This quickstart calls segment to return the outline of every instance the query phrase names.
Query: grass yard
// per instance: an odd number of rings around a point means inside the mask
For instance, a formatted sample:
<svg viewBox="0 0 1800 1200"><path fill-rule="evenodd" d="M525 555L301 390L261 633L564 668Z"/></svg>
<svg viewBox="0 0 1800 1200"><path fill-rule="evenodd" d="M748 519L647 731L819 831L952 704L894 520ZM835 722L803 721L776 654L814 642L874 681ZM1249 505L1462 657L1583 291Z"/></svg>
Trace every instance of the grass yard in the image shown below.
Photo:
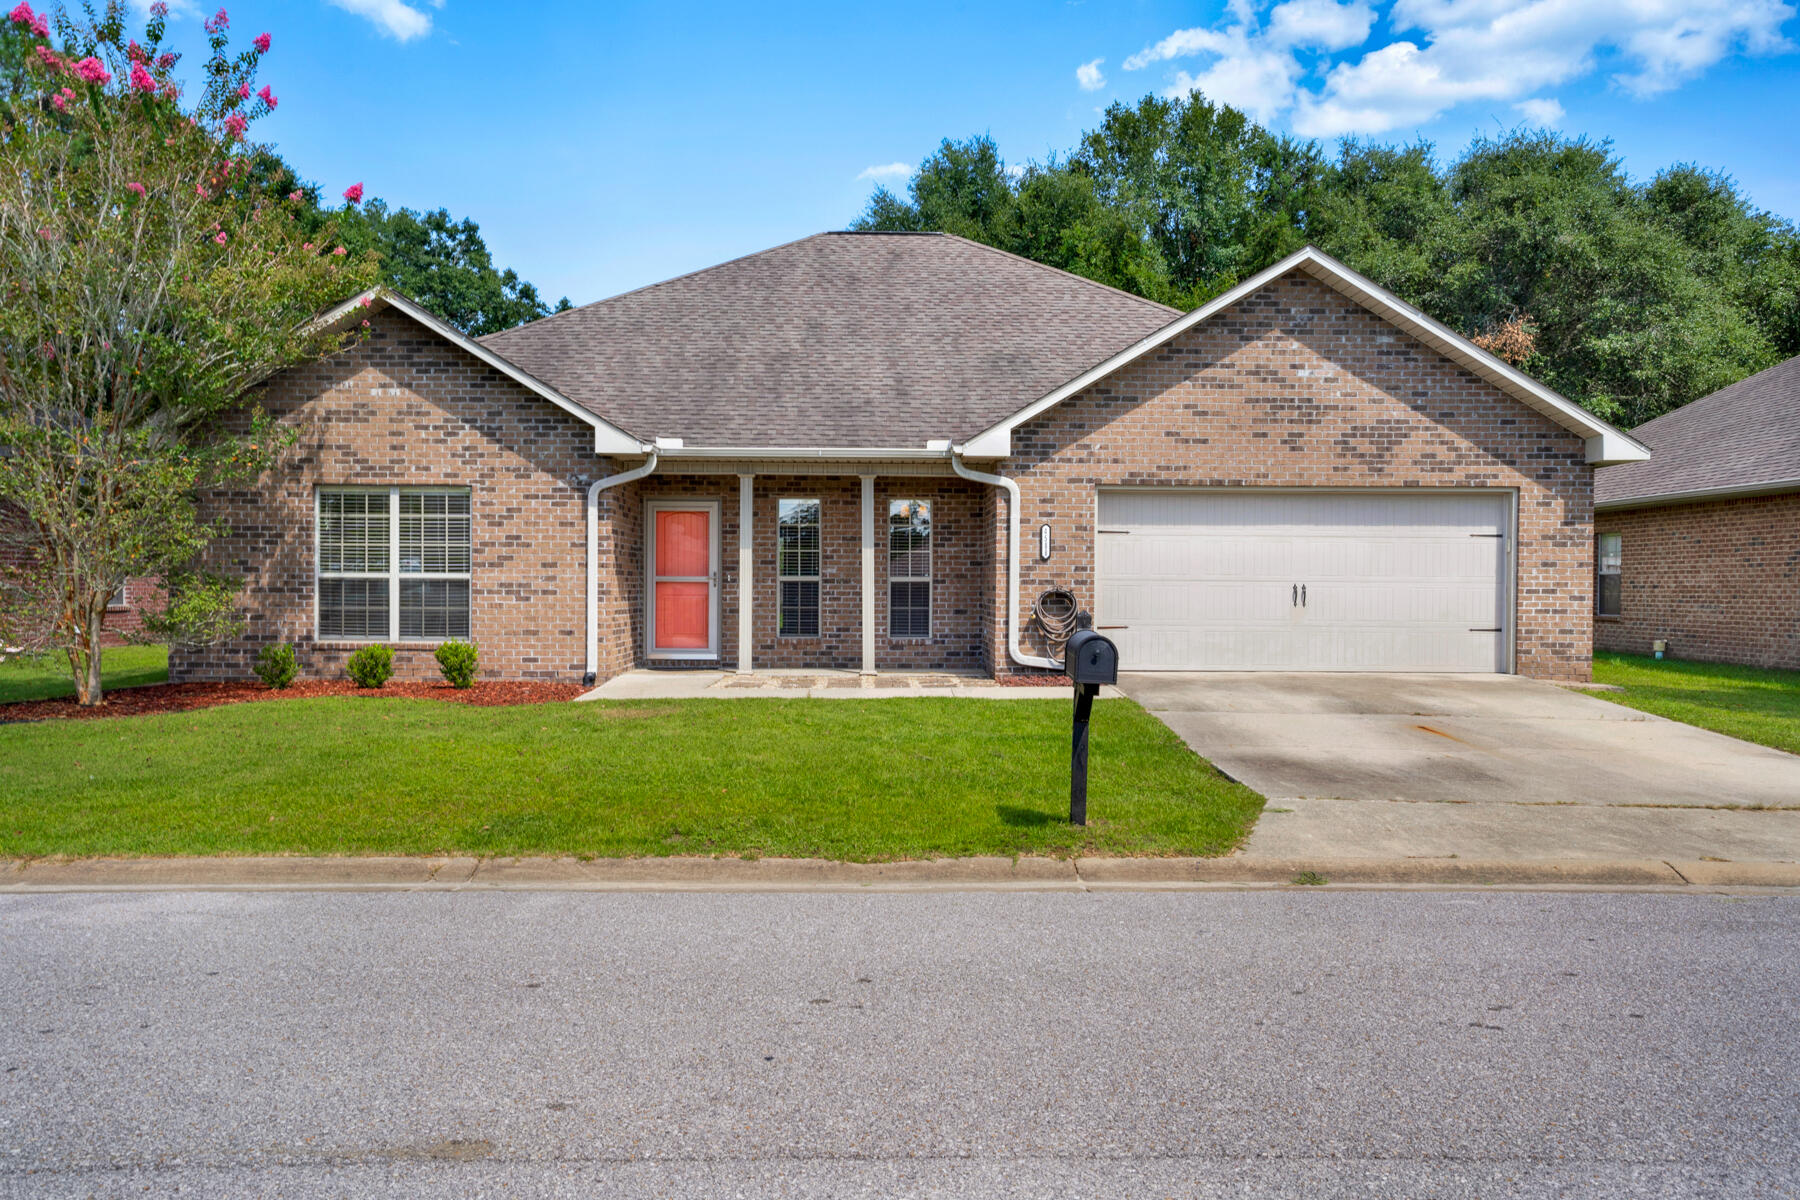
<svg viewBox="0 0 1800 1200"><path fill-rule="evenodd" d="M1261 796L1221 776L1133 701L1097 702L1093 716L1088 827L1066 824L1070 701L941 699L831 700L746 699L573 703L478 709L424 700L361 696L260 702L183 713L0 726L0 855L422 854L631 856L686 855L812 856L861 861L995 854L1222 854L1244 838L1262 806Z"/></svg>
<svg viewBox="0 0 1800 1200"><path fill-rule="evenodd" d="M47 656L35 658L12 658L0 663L0 703L46 699L75 694L75 690L65 656ZM107 648L102 655L103 688L108 689L166 682L168 666L168 648L158 645L132 645Z"/></svg>
<svg viewBox="0 0 1800 1200"><path fill-rule="evenodd" d="M1600 698L1746 740L1800 755L1800 671L1761 669L1734 665L1666 659L1659 661L1650 656L1598 653L1593 660L1594 681L1623 687L1623 692L1594 692Z"/></svg>

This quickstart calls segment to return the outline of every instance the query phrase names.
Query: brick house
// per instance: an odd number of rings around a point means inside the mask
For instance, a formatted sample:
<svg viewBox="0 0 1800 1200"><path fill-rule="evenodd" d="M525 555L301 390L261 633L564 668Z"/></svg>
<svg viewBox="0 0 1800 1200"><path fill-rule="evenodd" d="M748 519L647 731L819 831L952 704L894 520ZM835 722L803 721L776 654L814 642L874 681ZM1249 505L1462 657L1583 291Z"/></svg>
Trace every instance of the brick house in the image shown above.
<svg viewBox="0 0 1800 1200"><path fill-rule="evenodd" d="M431 677L437 639L473 636L490 677L601 680L633 667L967 669L997 675L1055 670L1055 647L1031 618L1040 592L1065 587L1117 641L1126 668L1490 671L1585 679L1592 638L1592 467L1644 458L1643 447L1320 253L1307 248L1188 314L946 234L822 234L477 340L468 340L396 294L371 292L330 315L369 328L353 349L270 380L259 401L299 435L290 453L253 488L210 498L234 532L215 546L219 565L247 576L249 632L238 644L175 654L175 678L242 676L261 643L292 641L309 673L334 673L361 642L392 642L400 673Z"/></svg>
<svg viewBox="0 0 1800 1200"><path fill-rule="evenodd" d="M1660 639L1673 657L1800 669L1800 358L1794 358L1640 426L1632 435L1655 451L1651 461L1606 467L1596 473L1596 647L1605 650L1647 654Z"/></svg>

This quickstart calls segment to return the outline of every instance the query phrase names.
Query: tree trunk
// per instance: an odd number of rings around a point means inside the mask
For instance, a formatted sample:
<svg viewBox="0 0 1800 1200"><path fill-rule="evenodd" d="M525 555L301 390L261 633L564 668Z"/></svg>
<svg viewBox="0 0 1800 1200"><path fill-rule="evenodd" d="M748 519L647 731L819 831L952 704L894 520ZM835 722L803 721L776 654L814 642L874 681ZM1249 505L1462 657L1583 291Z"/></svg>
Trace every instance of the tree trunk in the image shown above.
<svg viewBox="0 0 1800 1200"><path fill-rule="evenodd" d="M83 707L99 706L104 699L102 676L104 607L90 603L87 616L78 634L78 645L70 648L69 654L79 705Z"/></svg>

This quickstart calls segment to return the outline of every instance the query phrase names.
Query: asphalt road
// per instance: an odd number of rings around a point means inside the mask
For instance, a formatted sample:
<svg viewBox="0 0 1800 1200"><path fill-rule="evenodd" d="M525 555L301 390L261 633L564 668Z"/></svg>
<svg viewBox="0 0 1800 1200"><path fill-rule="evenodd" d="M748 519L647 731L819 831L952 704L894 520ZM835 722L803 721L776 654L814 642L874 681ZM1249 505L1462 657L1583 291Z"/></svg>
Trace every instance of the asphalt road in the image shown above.
<svg viewBox="0 0 1800 1200"><path fill-rule="evenodd" d="M17 895L0 899L0 1195L42 1197L859 1196L1796 1196L1800 1184L1800 898L1516 893L1281 893L743 895L543 893Z"/></svg>

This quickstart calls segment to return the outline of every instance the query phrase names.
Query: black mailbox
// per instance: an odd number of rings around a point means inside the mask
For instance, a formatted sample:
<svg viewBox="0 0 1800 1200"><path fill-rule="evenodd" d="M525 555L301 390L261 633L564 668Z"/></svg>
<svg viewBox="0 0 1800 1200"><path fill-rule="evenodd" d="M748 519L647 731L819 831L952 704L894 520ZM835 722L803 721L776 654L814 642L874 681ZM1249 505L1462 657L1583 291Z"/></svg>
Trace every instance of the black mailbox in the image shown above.
<svg viewBox="0 0 1800 1200"><path fill-rule="evenodd" d="M1116 646L1110 639L1090 629L1079 629L1070 636L1065 649L1065 670L1075 685L1112 685L1117 683L1118 657Z"/></svg>

